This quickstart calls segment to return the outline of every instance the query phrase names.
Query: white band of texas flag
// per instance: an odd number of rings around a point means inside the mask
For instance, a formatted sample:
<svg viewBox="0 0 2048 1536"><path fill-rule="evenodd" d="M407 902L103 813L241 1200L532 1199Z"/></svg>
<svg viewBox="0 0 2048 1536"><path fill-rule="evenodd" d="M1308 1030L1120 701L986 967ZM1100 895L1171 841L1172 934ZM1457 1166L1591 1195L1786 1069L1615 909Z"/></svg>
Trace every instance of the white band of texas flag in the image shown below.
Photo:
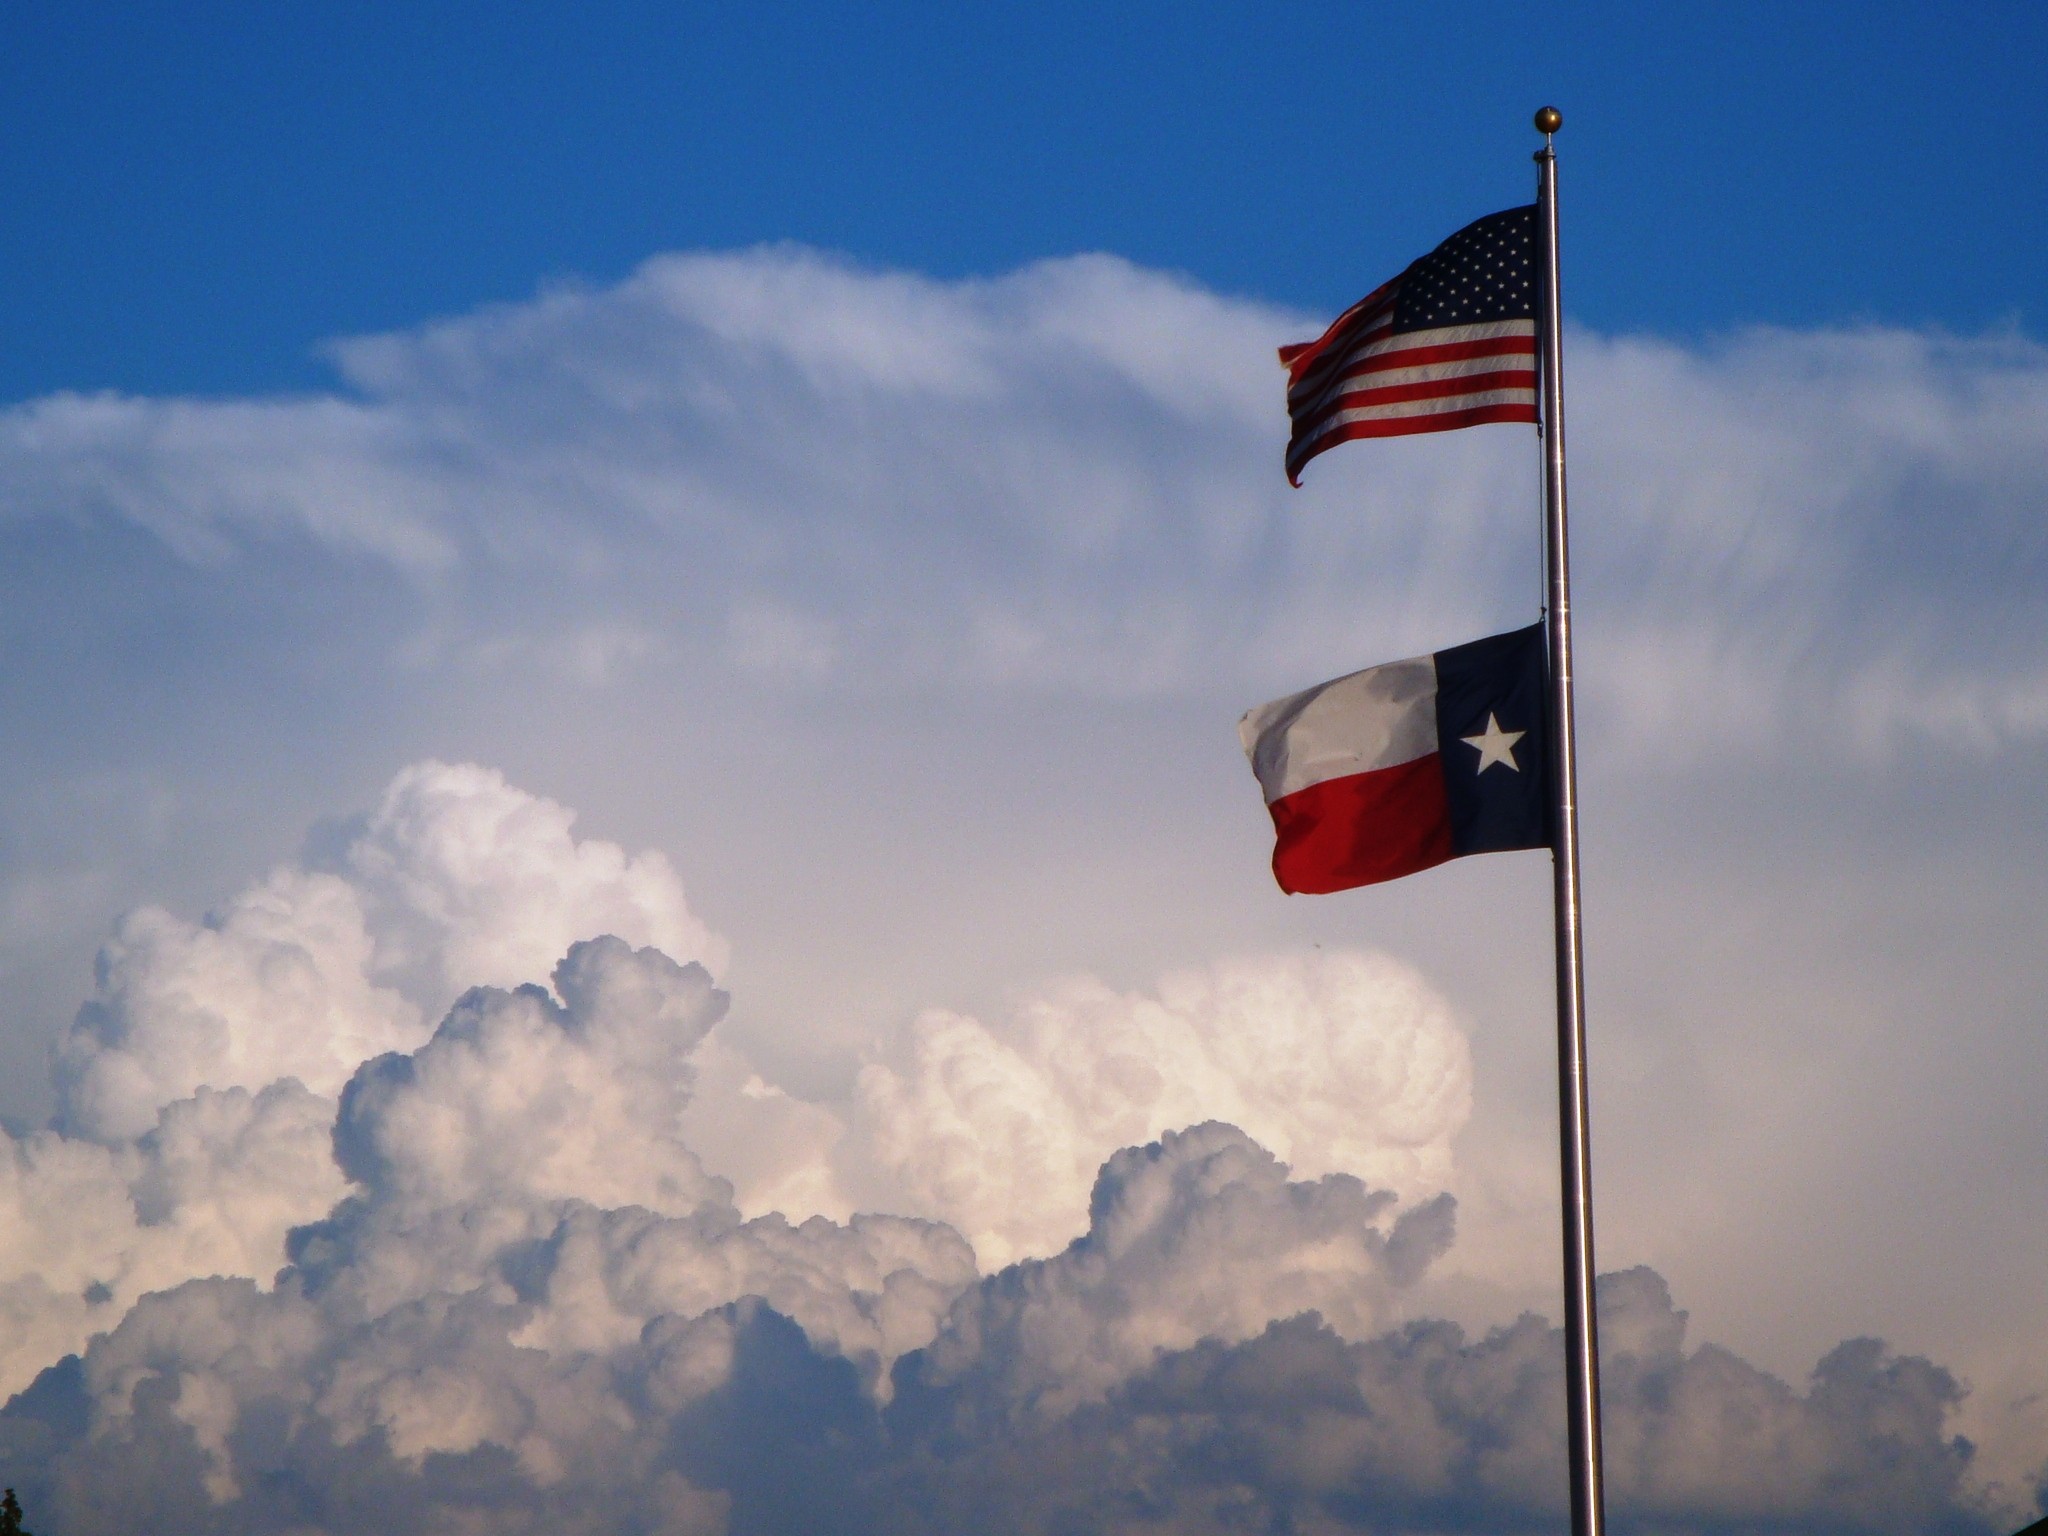
<svg viewBox="0 0 2048 1536"><path fill-rule="evenodd" d="M1396 878L1466 854L1550 846L1544 638L1540 624L1424 656L1374 667L1254 709L1240 721L1240 734L1278 833L1272 867L1283 891L1325 893Z"/></svg>

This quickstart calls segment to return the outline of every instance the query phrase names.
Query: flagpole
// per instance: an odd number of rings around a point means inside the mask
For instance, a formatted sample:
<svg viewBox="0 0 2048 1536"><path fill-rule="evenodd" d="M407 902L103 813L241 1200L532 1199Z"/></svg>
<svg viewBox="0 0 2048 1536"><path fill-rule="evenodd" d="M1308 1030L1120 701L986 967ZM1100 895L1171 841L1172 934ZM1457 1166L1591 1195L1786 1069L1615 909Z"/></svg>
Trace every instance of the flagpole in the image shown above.
<svg viewBox="0 0 2048 1536"><path fill-rule="evenodd" d="M1605 1536L1602 1471L1583 986L1561 347L1562 335L1554 140L1562 115L1547 106L1534 119L1546 142L1535 158L1540 168L1538 220L1542 252L1540 279L1541 372L1540 378L1546 543L1551 781L1553 790L1554 884L1568 1435L1573 1536Z"/></svg>

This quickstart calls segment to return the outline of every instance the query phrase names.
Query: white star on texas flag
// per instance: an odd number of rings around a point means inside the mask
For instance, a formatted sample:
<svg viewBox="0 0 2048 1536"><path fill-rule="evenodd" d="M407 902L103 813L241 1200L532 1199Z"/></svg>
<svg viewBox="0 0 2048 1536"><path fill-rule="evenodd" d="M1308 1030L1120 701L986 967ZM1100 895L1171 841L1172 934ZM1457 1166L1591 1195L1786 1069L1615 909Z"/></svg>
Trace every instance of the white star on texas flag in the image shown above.
<svg viewBox="0 0 2048 1536"><path fill-rule="evenodd" d="M1459 738L1464 742L1475 747L1480 753L1480 759L1475 772L1482 773L1496 763L1503 764L1513 771L1520 772L1513 753L1513 746L1527 733L1522 731L1503 731L1498 724L1495 714L1490 711L1484 733Z"/></svg>

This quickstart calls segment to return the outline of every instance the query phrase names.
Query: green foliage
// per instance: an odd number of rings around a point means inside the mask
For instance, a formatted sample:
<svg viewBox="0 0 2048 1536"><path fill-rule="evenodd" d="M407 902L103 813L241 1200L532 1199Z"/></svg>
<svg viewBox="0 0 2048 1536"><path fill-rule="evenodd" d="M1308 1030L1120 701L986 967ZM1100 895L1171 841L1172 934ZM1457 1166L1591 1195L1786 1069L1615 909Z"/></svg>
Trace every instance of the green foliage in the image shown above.
<svg viewBox="0 0 2048 1536"><path fill-rule="evenodd" d="M14 1491L11 1487L4 1490L4 1497L0 1497L0 1536L32 1536L22 1525L22 1510Z"/></svg>

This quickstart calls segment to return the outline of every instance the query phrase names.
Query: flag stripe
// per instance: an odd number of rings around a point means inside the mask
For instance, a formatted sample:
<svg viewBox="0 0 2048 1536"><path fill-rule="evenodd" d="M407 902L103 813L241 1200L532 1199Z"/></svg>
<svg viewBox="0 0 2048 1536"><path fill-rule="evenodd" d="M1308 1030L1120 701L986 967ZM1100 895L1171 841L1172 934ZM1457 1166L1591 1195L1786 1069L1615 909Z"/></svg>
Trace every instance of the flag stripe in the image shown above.
<svg viewBox="0 0 2048 1536"><path fill-rule="evenodd" d="M1395 766L1438 752L1435 706L1436 676L1434 657L1424 656L1365 669L1249 711L1239 722L1240 738L1269 804L1324 780Z"/></svg>
<svg viewBox="0 0 2048 1536"><path fill-rule="evenodd" d="M1320 434L1335 425L1356 420L1441 414L1466 408L1499 405L1521 405L1533 409L1536 403L1534 386L1503 385L1491 389L1444 394L1440 393L1381 401L1368 400L1360 406L1334 410L1316 430ZM1391 391L1398 396L1405 395L1403 391Z"/></svg>
<svg viewBox="0 0 2048 1536"><path fill-rule="evenodd" d="M1269 807L1277 834L1272 869L1281 888L1289 893L1323 894L1398 878L1442 863L1454 856L1451 818L1440 756L1435 753L1395 766L1323 781L1273 802Z"/></svg>
<svg viewBox="0 0 2048 1536"><path fill-rule="evenodd" d="M1493 423L1539 423L1540 417L1533 399L1525 404L1484 405L1424 416L1377 417L1348 422L1330 430L1298 456L1288 459L1289 476L1298 484L1299 470L1318 454L1342 442L1358 440L1448 430Z"/></svg>
<svg viewBox="0 0 2048 1536"><path fill-rule="evenodd" d="M1534 391L1537 386L1534 368L1488 369L1479 359L1467 364L1451 364L1406 371L1407 376L1373 379L1370 385L1337 394L1321 412L1304 422L1303 438L1313 438L1327 419L1341 412L1404 401L1431 402L1484 395L1505 391Z"/></svg>
<svg viewBox="0 0 2048 1536"><path fill-rule="evenodd" d="M1538 423L1540 418L1534 389L1495 390L1480 396L1458 396L1447 399L1372 407L1336 413L1322 426L1312 440L1299 444L1286 461L1291 476L1297 476L1301 467L1318 454L1341 442L1365 438L1440 431L1492 423Z"/></svg>

